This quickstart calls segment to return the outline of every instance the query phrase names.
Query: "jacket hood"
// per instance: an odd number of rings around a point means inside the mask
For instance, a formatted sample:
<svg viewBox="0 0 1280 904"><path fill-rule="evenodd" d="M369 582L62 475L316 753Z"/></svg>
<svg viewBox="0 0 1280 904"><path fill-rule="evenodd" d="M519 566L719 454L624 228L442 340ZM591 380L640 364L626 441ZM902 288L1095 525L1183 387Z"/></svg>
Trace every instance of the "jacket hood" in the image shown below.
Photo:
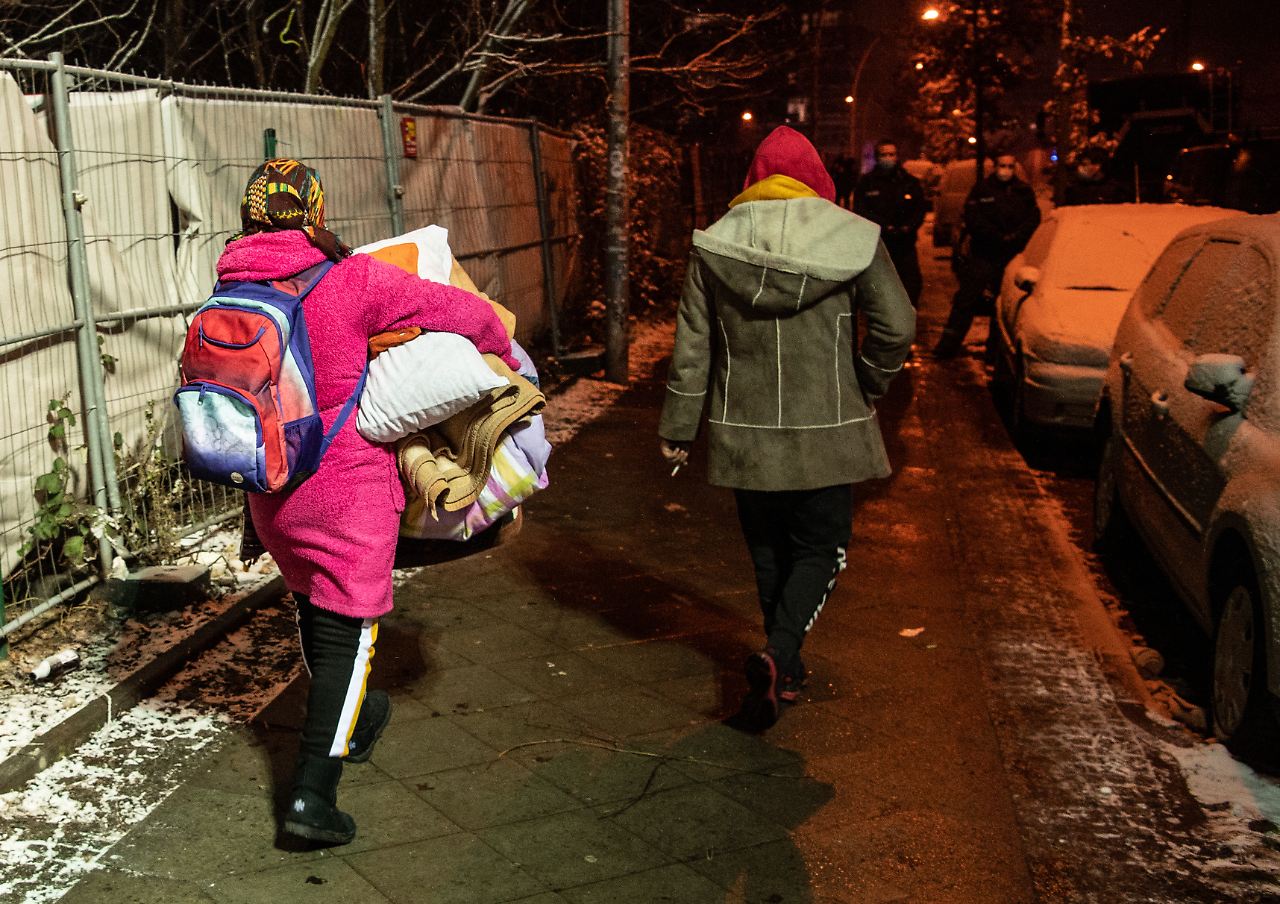
<svg viewBox="0 0 1280 904"><path fill-rule="evenodd" d="M229 243L217 262L217 274L220 279L234 281L257 281L284 278L298 273L325 260L326 254L313 244L302 230L282 230L275 232L264 232L244 236Z"/></svg>
<svg viewBox="0 0 1280 904"><path fill-rule="evenodd" d="M694 230L693 243L704 263L737 303L768 313L791 313L813 305L848 283L870 265L879 243L879 226L822 199L802 197L788 200L753 201L739 204L706 230Z"/></svg>
<svg viewBox="0 0 1280 904"><path fill-rule="evenodd" d="M761 143L756 151L743 186L744 189L771 176L780 175L790 177L815 191L818 196L834 203L836 196L834 182L823 164L817 151L807 138L787 126L778 126Z"/></svg>

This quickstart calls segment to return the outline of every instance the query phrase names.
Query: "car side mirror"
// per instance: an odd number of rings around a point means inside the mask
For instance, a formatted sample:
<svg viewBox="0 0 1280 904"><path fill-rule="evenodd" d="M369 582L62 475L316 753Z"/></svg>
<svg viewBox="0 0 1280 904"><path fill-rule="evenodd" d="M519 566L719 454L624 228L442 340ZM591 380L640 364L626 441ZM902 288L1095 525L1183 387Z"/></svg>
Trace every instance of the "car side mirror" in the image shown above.
<svg viewBox="0 0 1280 904"><path fill-rule="evenodd" d="M1188 391L1228 408L1233 412L1242 412L1253 388L1255 376L1246 372L1244 359L1238 356L1222 354L1206 354L1197 356L1190 367L1184 385Z"/></svg>
<svg viewBox="0 0 1280 904"><path fill-rule="evenodd" d="M1013 280L1015 287L1022 291L1029 293L1033 291L1040 280L1041 274L1040 269L1033 266L1022 266L1015 273Z"/></svg>

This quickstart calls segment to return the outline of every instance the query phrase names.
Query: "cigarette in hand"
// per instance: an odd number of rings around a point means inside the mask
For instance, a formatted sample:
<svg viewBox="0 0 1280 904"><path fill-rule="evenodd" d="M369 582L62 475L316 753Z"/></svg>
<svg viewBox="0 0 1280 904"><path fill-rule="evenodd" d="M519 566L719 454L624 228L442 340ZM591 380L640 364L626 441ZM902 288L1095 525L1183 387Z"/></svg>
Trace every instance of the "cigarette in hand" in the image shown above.
<svg viewBox="0 0 1280 904"><path fill-rule="evenodd" d="M681 464L677 463L673 468L671 473L671 477L675 477L679 470L680 470Z"/></svg>

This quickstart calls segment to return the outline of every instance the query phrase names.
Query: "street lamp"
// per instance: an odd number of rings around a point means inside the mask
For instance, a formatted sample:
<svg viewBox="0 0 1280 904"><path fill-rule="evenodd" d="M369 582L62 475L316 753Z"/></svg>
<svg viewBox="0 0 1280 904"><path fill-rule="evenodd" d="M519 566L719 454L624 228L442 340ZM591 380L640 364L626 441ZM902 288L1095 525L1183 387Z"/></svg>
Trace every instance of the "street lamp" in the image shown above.
<svg viewBox="0 0 1280 904"><path fill-rule="evenodd" d="M1196 61L1191 64L1191 69L1196 72L1200 72L1204 71L1206 67L1204 63L1200 61Z"/></svg>
<svg viewBox="0 0 1280 904"><path fill-rule="evenodd" d="M749 122L753 120L753 115L751 111L744 111L741 115L742 120L745 122Z"/></svg>
<svg viewBox="0 0 1280 904"><path fill-rule="evenodd" d="M924 21L934 21L940 18L941 14L938 9L931 7L922 12L921 19Z"/></svg>

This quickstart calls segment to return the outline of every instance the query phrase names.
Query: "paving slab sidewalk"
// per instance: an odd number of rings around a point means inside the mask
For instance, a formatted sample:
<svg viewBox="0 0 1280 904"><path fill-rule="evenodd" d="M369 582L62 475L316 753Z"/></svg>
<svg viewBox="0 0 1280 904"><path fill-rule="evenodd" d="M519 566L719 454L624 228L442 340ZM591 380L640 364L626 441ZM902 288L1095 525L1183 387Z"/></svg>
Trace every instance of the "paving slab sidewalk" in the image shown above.
<svg viewBox="0 0 1280 904"><path fill-rule="evenodd" d="M706 486L698 457L673 480L655 452L661 382L640 380L552 458L552 487L531 503L525 530L515 543L480 557L424 569L398 587L396 611L383 621L372 681L394 694L395 718L368 765L347 767L340 798L361 827L355 844L330 850L301 849L276 836L272 813L287 783L301 711L301 685L294 685L242 732L202 761L175 793L101 859L100 867L62 899L73 903L106 901L626 902L1029 901L1034 896L962 599L961 577L936 539L948 531L939 488L918 463L861 492L849 567L805 650L814 678L808 697L763 738L722 726L744 689L740 662L761 642L753 581L728 492ZM891 433L909 424L910 379L884 409ZM928 629L912 639L899 633L917 625Z"/></svg>

